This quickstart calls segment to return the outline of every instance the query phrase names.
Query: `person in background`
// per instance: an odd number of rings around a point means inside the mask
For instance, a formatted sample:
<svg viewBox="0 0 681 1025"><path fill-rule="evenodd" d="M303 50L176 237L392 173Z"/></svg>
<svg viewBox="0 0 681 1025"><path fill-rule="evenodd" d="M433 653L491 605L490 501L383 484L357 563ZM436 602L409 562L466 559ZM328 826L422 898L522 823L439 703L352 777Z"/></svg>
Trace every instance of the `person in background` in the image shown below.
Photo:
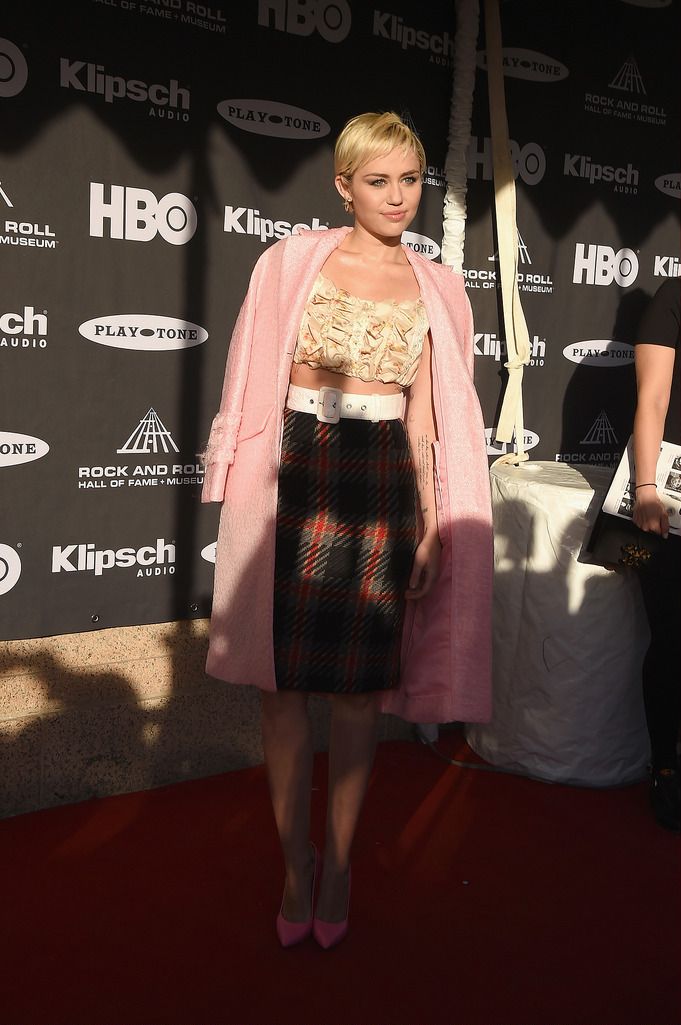
<svg viewBox="0 0 681 1025"><path fill-rule="evenodd" d="M680 374L679 341L681 278L670 278L660 286L643 317L635 348L637 403L634 422L634 451L636 486L633 520L640 529L662 535L667 541L640 571L639 576L651 634L650 644L643 665L643 689L648 730L651 744L651 772L650 799L656 819L662 826L678 832L680 825L680 801L678 744L681 715L681 696L679 682L681 573L680 568L681 537L669 537L668 517L656 486L656 470L661 440L681 445L679 378Z"/></svg>

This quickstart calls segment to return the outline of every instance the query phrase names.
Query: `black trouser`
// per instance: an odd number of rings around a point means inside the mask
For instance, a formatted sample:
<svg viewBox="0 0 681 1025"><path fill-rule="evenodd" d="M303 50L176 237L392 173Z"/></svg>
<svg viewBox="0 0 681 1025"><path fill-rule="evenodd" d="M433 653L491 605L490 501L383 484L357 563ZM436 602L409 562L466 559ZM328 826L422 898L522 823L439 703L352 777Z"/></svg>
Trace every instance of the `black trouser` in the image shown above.
<svg viewBox="0 0 681 1025"><path fill-rule="evenodd" d="M651 641L643 665L643 691L648 729L652 752L652 765L654 769L678 767L677 745L681 715L680 661L681 569L681 538L669 536L661 551L652 556L647 566L639 572L639 577L651 633Z"/></svg>

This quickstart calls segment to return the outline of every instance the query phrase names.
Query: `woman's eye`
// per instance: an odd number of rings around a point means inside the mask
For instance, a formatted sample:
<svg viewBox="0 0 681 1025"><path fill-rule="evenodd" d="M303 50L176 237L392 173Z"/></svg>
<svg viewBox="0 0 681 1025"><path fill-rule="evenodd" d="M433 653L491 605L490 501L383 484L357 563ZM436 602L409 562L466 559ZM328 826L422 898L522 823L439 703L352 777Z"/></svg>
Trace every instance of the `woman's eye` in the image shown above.
<svg viewBox="0 0 681 1025"><path fill-rule="evenodd" d="M385 180L381 178L374 180L373 181L369 183L373 186L381 185L384 184Z"/></svg>
<svg viewBox="0 0 681 1025"><path fill-rule="evenodd" d="M403 180L404 182L408 184L412 184L416 182L418 179L414 176L406 176Z"/></svg>

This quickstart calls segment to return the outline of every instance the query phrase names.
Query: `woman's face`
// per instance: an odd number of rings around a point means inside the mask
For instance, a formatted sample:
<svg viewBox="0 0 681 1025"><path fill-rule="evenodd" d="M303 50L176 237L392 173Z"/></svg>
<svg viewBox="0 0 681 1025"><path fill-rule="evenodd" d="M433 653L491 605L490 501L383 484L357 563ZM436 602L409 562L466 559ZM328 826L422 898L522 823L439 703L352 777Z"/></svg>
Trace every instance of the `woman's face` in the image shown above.
<svg viewBox="0 0 681 1025"><path fill-rule="evenodd" d="M357 168L350 182L346 184L340 176L336 177L335 184L342 197L351 200L356 222L373 235L390 238L399 237L415 217L420 200L422 188L419 161L414 151L395 148L384 155L373 158Z"/></svg>

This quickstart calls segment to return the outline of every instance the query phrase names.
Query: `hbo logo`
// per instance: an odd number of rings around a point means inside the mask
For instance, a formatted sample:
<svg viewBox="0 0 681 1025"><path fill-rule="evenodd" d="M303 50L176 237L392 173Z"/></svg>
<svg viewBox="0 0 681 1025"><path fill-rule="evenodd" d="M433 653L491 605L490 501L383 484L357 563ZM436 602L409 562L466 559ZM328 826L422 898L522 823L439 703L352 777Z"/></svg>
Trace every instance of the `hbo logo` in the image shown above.
<svg viewBox="0 0 681 1025"><path fill-rule="evenodd" d="M331 43L340 43L347 37L351 26L351 10L347 0L259 0L258 9L258 24L265 27L272 27L277 30L300 36L309 36L316 30L324 39Z"/></svg>
<svg viewBox="0 0 681 1025"><path fill-rule="evenodd" d="M166 242L175 245L185 244L193 237L197 226L197 215L193 204L187 197L179 193L170 193L158 200L150 190L111 185L109 202L104 201L104 184L90 182L90 236L104 237L104 222L109 221L109 237L143 242L150 241L160 234Z"/></svg>
<svg viewBox="0 0 681 1025"><path fill-rule="evenodd" d="M622 287L629 287L636 279L639 267L638 259L634 251L625 247L616 252L609 246L577 243L575 249L573 282L580 285L584 279L587 284L603 286L610 285L614 281Z"/></svg>

